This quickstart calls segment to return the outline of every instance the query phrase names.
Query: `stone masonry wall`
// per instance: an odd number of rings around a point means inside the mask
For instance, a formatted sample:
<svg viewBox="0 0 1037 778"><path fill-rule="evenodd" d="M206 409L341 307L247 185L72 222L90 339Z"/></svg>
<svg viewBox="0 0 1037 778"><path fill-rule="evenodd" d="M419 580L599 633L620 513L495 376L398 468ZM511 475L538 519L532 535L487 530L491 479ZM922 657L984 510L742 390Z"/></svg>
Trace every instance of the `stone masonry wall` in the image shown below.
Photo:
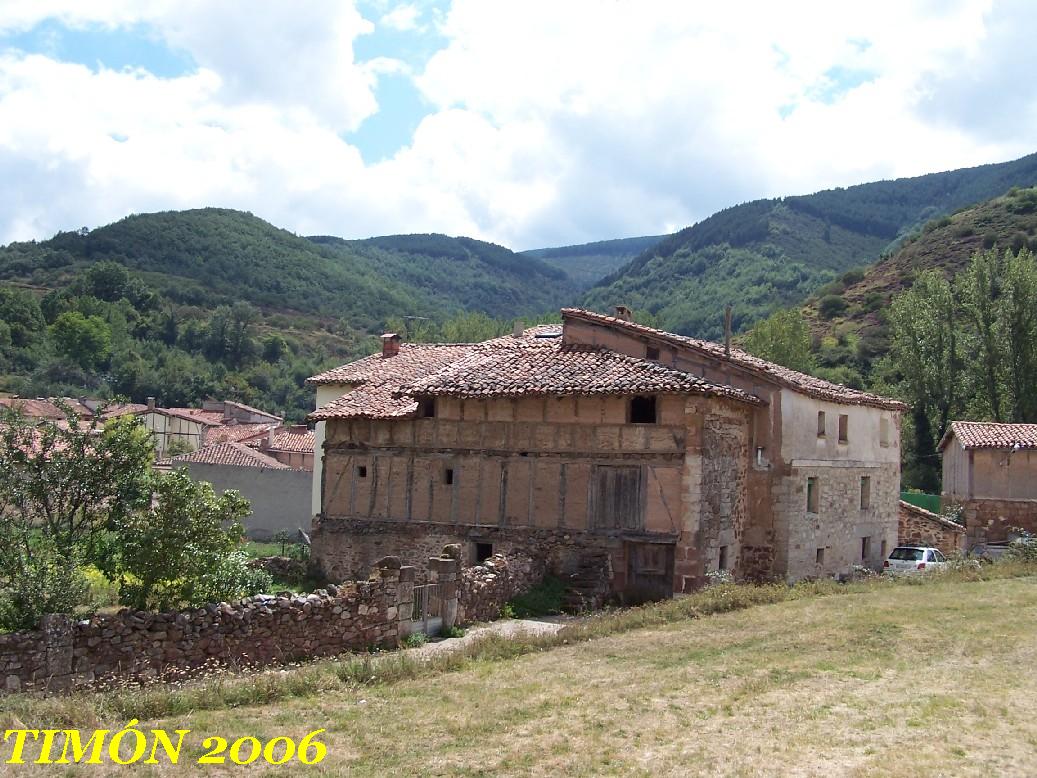
<svg viewBox="0 0 1037 778"><path fill-rule="evenodd" d="M507 557L497 553L481 564L463 569L460 578L458 620L463 623L475 621L489 621L499 618L503 605L516 596L528 591L542 581L547 571L545 561L519 552Z"/></svg>
<svg viewBox="0 0 1037 778"><path fill-rule="evenodd" d="M965 549L965 528L945 518L901 500L899 506L899 518L898 545L932 546L937 548L947 556Z"/></svg>
<svg viewBox="0 0 1037 778"><path fill-rule="evenodd" d="M474 563L474 543L491 544L493 553L511 556L517 552L541 557L552 572L561 575L574 571L588 555L600 555L610 552L621 553L621 543L605 534L526 527L478 526L432 522L413 522L325 517L315 523L311 539L311 558L319 567L319 572L331 580L343 580L355 577L358 571L366 570L381 557L398 554L405 564L416 566L421 574L428 572L427 560L436 557L447 544L461 544L461 562Z"/></svg>
<svg viewBox="0 0 1037 778"><path fill-rule="evenodd" d="M897 542L899 490L899 469L898 465L860 466L850 462L837 466L806 464L793 466L787 476L776 479L774 490L776 519L780 524L779 538L787 550L785 569L775 571L790 581L816 577L835 577L849 574L856 565L879 569L884 558ZM819 509L816 514L807 511L807 480L816 477L819 491ZM861 477L870 477L870 508L861 509ZM864 538L869 538L867 556L862 555Z"/></svg>
<svg viewBox="0 0 1037 778"><path fill-rule="evenodd" d="M0 635L0 671L6 692L33 690L59 691L111 683L175 680L208 667L226 665L255 667L366 650L372 647L396 648L400 637L411 630L415 569L391 557L383 559L370 580L351 582L305 595L260 595L238 601L167 613L128 611L78 621L62 613L44 616L39 629ZM458 546L447 546L442 553L427 560L430 580L439 583L444 626L452 626L460 617L470 621L497 618L504 602L534 586L544 577L544 562L520 553L513 559L499 555L472 569L462 569Z"/></svg>
<svg viewBox="0 0 1037 778"><path fill-rule="evenodd" d="M1037 533L1037 500L1013 500L975 499L964 502L963 513L966 529L966 542L967 548L987 542L1006 541L1012 529L1018 528L1031 533Z"/></svg>

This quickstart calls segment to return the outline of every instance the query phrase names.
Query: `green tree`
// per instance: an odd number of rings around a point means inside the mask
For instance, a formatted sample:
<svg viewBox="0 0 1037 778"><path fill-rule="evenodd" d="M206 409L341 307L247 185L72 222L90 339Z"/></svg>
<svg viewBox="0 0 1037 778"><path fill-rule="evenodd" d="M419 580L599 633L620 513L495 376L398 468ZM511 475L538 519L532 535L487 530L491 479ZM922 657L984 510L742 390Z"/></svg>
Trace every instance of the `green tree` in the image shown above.
<svg viewBox="0 0 1037 778"><path fill-rule="evenodd" d="M920 275L911 288L894 299L890 314L893 331L891 354L902 375L901 389L911 405L915 438L913 448L914 456L919 465L920 488L931 490L938 488L939 482L936 443L944 433L952 417L960 411L963 395L960 383L963 371L958 328L957 305L949 283L938 271L927 271Z"/></svg>
<svg viewBox="0 0 1037 778"><path fill-rule="evenodd" d="M85 293L104 301L113 302L127 295L127 290L130 283L130 276L125 266L113 261L101 261L90 266L83 277L83 289Z"/></svg>
<svg viewBox="0 0 1037 778"><path fill-rule="evenodd" d="M81 576L76 572L84 561L100 558L106 531L126 515L148 504L153 444L149 432L131 416L99 424L96 420L84 421L69 410L63 423L27 419L7 408L0 415L0 577L7 590L0 613L0 621L10 627L32 627L42 612L67 611L82 603L85 592Z"/></svg>
<svg viewBox="0 0 1037 778"><path fill-rule="evenodd" d="M85 316L77 311L69 311L59 315L50 329L51 338L57 351L83 369L95 369L106 364L111 356L111 331L107 323L99 316Z"/></svg>
<svg viewBox="0 0 1037 778"><path fill-rule="evenodd" d="M230 590L219 591L211 582L213 572L224 568L229 558L239 545L243 532L241 521L250 511L250 504L236 492L230 490L217 497L210 483L193 481L186 470L181 469L155 479L153 504L149 509L124 516L117 527L116 550L120 597L126 604L141 609L153 607L166 608L183 604L199 604L210 599L229 599L255 593L235 588L238 581L224 571L218 576L221 581L229 581Z"/></svg>
<svg viewBox="0 0 1037 778"><path fill-rule="evenodd" d="M755 326L743 342L744 350L764 359L804 373L811 373L815 367L811 350L811 337L808 325L800 310L796 309L787 309L775 313Z"/></svg>

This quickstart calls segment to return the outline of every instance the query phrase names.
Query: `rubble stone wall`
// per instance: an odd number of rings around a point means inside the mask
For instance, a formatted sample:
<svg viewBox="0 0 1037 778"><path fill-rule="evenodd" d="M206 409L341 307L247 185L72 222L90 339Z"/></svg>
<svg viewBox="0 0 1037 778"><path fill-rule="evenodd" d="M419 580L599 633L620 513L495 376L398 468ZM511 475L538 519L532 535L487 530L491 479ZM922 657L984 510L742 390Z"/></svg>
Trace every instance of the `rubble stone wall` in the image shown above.
<svg viewBox="0 0 1037 778"><path fill-rule="evenodd" d="M497 553L480 564L462 569L458 597L458 620L463 623L494 620L500 616L503 606L513 598L530 590L542 581L547 571L546 561L521 553L506 556Z"/></svg>
<svg viewBox="0 0 1037 778"><path fill-rule="evenodd" d="M945 518L901 500L899 506L899 520L898 545L932 546L937 548L947 556L965 549L965 528Z"/></svg>
<svg viewBox="0 0 1037 778"><path fill-rule="evenodd" d="M966 544L969 549L975 545L990 542L1006 541L1013 529L1017 528L1032 533L1037 533L1037 500L1017 499L1010 500L1000 499L971 499L963 503L963 513L967 535Z"/></svg>

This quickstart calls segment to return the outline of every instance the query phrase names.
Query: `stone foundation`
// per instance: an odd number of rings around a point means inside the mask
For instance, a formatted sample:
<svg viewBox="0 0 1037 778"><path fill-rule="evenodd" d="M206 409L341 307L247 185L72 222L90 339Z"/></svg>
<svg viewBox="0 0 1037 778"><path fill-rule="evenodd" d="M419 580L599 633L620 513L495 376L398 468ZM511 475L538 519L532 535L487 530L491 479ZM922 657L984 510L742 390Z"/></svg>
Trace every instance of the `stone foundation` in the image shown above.
<svg viewBox="0 0 1037 778"><path fill-rule="evenodd" d="M475 526L459 524L329 517L317 517L311 537L311 560L316 572L330 580L349 580L383 556L398 555L405 564L417 566L420 576L428 571L427 559L438 555L445 545L460 544L462 564L475 565L478 544L488 545L493 554L527 554L543 561L547 569L560 576L578 569L585 556L622 551L622 543L615 537L605 534L526 527Z"/></svg>

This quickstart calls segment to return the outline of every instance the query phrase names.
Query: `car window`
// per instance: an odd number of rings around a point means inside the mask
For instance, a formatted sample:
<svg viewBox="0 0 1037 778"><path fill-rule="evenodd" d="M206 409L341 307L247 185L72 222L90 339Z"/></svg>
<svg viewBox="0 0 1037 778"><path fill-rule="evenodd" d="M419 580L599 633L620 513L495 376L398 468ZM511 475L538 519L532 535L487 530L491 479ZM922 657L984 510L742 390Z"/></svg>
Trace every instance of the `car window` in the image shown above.
<svg viewBox="0 0 1037 778"><path fill-rule="evenodd" d="M925 552L921 549L902 547L897 547L889 556L890 560L909 561L922 561Z"/></svg>
<svg viewBox="0 0 1037 778"><path fill-rule="evenodd" d="M946 562L946 557L938 550L934 550L934 554L937 562Z"/></svg>
<svg viewBox="0 0 1037 778"><path fill-rule="evenodd" d="M929 562L933 562L937 561L934 552L930 550L926 552L926 559L925 561Z"/></svg>

